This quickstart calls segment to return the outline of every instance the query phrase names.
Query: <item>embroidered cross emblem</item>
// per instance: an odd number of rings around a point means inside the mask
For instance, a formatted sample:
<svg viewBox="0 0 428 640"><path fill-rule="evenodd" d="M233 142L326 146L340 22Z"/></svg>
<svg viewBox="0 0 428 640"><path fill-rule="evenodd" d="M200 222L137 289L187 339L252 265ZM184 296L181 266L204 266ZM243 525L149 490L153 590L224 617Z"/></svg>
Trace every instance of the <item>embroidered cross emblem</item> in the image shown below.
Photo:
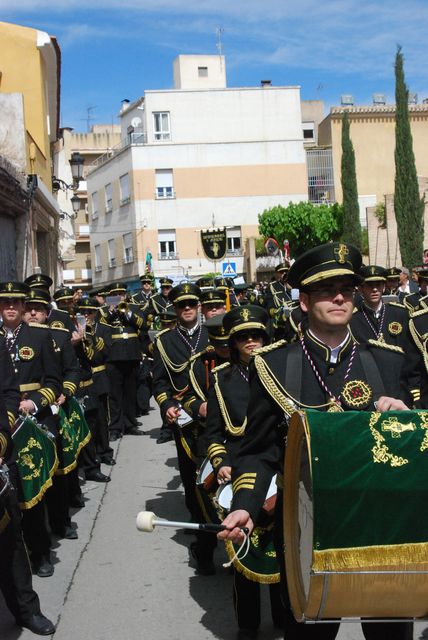
<svg viewBox="0 0 428 640"><path fill-rule="evenodd" d="M338 248L334 250L335 255L337 256L337 260L340 264L344 264L346 260L346 256L349 254L349 250L345 244L339 244Z"/></svg>
<svg viewBox="0 0 428 640"><path fill-rule="evenodd" d="M243 309L240 314L241 318L246 322L247 322L250 316L250 311L247 309Z"/></svg>

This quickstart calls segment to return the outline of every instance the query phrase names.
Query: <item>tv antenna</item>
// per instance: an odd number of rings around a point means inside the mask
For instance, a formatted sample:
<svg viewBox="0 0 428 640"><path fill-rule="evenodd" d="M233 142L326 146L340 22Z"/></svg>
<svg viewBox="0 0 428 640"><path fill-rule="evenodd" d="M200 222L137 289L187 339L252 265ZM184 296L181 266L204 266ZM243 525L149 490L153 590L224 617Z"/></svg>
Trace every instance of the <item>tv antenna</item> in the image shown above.
<svg viewBox="0 0 428 640"><path fill-rule="evenodd" d="M84 118L80 119L86 121L87 125L87 131L89 134L90 130L90 122L96 119L90 114L98 107L95 105L91 105L93 106L87 106L86 111L87 111L87 115L86 118Z"/></svg>
<svg viewBox="0 0 428 640"><path fill-rule="evenodd" d="M219 56L223 56L223 47L222 36L224 32L224 28L220 26L216 28L217 41L216 46Z"/></svg>

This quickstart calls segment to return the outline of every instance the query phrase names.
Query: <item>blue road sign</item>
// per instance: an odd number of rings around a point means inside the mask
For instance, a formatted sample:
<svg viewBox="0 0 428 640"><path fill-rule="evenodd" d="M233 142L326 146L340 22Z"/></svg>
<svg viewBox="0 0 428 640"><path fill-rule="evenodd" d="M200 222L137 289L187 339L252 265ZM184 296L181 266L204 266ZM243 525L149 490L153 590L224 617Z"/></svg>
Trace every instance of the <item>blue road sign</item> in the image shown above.
<svg viewBox="0 0 428 640"><path fill-rule="evenodd" d="M228 261L222 263L222 275L225 277L236 277L237 273L236 268L236 262L232 262Z"/></svg>

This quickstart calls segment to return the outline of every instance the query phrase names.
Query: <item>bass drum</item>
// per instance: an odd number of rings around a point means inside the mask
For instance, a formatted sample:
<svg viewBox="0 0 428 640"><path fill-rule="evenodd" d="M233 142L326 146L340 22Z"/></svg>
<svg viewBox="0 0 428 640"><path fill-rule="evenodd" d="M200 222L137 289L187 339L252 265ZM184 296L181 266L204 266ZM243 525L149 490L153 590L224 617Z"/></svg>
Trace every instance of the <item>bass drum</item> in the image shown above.
<svg viewBox="0 0 428 640"><path fill-rule="evenodd" d="M428 416L414 411L377 413L351 411L341 413L309 412L295 412L290 421L285 458L284 526L288 591L293 612L297 621L331 620L341 618L424 618L428 612L428 520L425 507L428 499L428 445L427 441Z"/></svg>

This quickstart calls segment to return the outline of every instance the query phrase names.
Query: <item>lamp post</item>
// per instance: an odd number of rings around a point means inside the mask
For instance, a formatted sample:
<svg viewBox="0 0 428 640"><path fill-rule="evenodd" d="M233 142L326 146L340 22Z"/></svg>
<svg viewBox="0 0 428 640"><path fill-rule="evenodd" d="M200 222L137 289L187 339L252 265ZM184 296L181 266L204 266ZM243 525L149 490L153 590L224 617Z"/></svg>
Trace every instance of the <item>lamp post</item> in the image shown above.
<svg viewBox="0 0 428 640"><path fill-rule="evenodd" d="M78 187L80 182L83 178L83 173L84 159L80 152L73 152L69 161L71 168L73 183L70 185L61 179L56 177L54 174L52 177L52 190L55 192L59 191L60 189L64 191L71 190L74 192L76 191ZM73 206L73 210L75 210L74 205Z"/></svg>

